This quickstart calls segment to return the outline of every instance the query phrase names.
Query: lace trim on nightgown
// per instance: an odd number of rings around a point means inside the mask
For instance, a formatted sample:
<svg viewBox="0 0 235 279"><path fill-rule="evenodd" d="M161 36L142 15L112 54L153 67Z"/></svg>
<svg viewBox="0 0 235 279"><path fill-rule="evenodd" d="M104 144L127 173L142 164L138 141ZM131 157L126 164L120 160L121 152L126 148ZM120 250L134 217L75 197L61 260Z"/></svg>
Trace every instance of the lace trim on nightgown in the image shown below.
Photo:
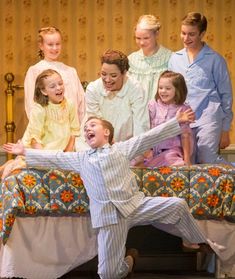
<svg viewBox="0 0 235 279"><path fill-rule="evenodd" d="M69 111L68 104L66 100L63 100L60 104L56 104L48 103L50 104L46 107L45 108L46 114L49 121L55 121L58 123L64 123L68 121L69 115Z"/></svg>

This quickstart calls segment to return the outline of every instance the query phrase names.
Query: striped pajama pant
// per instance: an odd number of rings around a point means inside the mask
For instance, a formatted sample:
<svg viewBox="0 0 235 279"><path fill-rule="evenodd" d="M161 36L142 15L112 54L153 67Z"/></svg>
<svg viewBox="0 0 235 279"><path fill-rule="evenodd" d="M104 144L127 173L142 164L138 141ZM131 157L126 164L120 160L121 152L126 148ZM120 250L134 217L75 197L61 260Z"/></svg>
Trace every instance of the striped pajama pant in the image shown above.
<svg viewBox="0 0 235 279"><path fill-rule="evenodd" d="M169 198L161 197L145 197L142 204L130 215L126 218L119 216L118 224L109 225L98 229L98 257L99 261L98 268L98 273L101 279L120 279L125 277L128 272L128 266L124 259L126 251L125 245L126 243L128 231L131 227L139 225L148 225L150 224L157 228L177 236L192 243L206 243L206 238L198 226L190 212L187 203L182 199L174 197Z"/></svg>

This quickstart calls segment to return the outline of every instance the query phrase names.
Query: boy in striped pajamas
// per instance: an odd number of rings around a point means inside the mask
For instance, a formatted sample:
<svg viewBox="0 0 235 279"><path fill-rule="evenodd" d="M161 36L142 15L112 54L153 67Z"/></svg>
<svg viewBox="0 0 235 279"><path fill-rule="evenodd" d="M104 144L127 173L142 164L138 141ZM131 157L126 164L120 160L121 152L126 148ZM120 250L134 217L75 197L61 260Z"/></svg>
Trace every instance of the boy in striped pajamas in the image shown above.
<svg viewBox="0 0 235 279"><path fill-rule="evenodd" d="M145 197L143 192L139 191L134 175L129 166L131 160L165 139L180 134L181 131L179 123L187 121L194 122L194 114L190 109L183 112L178 112L176 117L165 123L154 128L147 132L123 142L119 142L112 144L114 130L110 122L96 117L90 117L85 124L84 129L85 138L91 149L79 152L59 152L25 149L21 143L14 144L10 143L4 145L4 150L10 153L25 155L27 165L31 167L42 166L48 168L56 168L78 172L82 179L90 200L90 211L93 228L97 228L98 246L98 273L101 279L117 279L126 278L131 273L135 259L133 254L127 256L125 245L127 237L128 231L132 226L151 224L157 228L180 237L191 243L205 243L209 242L201 231L193 217L190 213L186 202L182 199L174 197Z"/></svg>

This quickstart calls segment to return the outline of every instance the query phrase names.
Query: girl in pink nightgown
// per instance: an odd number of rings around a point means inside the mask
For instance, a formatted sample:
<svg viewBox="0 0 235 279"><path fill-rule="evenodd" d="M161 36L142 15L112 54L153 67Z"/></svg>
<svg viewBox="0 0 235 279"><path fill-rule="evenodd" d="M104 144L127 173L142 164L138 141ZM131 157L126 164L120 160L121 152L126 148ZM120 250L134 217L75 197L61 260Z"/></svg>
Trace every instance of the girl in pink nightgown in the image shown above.
<svg viewBox="0 0 235 279"><path fill-rule="evenodd" d="M190 107L184 103L187 95L187 87L184 78L181 74L170 71L165 71L160 75L157 92L155 96L155 100L151 100L148 105L150 120L151 129L152 128L174 117L179 109L183 111ZM148 167L154 167L174 165L190 165L191 161L190 159L193 148L192 132L189 123L181 124L182 134L163 141L152 149L151 155L146 158L143 164Z"/></svg>
<svg viewBox="0 0 235 279"><path fill-rule="evenodd" d="M170 71L165 71L160 75L157 92L155 96L155 100L151 100L148 105L150 120L150 126L152 128L174 117L179 109L183 111L189 108L189 106L185 104L187 93L187 87L184 78L181 74ZM154 167L174 165L190 165L191 163L190 157L191 157L193 149L193 138L191 129L188 122L181 125L182 132L181 135L173 137L163 141L152 149L152 151L144 161L144 165L148 167ZM194 243L190 243L183 241L184 250L197 250L200 248L198 244Z"/></svg>

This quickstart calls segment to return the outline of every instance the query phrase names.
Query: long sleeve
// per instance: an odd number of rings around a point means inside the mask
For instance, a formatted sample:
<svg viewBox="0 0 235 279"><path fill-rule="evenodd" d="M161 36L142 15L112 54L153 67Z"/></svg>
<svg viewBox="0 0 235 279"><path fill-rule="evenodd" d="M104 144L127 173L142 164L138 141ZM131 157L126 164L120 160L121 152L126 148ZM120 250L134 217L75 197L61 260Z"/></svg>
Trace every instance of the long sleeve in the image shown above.
<svg viewBox="0 0 235 279"><path fill-rule="evenodd" d="M116 143L117 146L129 160L131 160L145 151L151 148L162 141L170 137L172 137L181 134L181 129L176 118L172 118L172 119L152 129L147 132L140 135L136 137L134 137L124 142Z"/></svg>
<svg viewBox="0 0 235 279"><path fill-rule="evenodd" d="M71 136L73 135L74 136L80 136L80 127L78 117L76 110L76 108L73 103L72 103L68 101L69 117L70 128Z"/></svg>
<svg viewBox="0 0 235 279"><path fill-rule="evenodd" d="M136 86L133 90L130 100L130 104L132 112L133 124L133 136L138 136L138 135L147 131L150 129L149 118L147 111L147 104L145 103L145 99L144 95L145 95L144 89L140 86Z"/></svg>
<svg viewBox="0 0 235 279"><path fill-rule="evenodd" d="M46 115L45 110L41 105L34 103L31 110L28 124L22 139L23 144L27 147L31 147L31 143L33 139L37 141L36 142L43 145L43 141L42 140L44 132L45 120Z"/></svg>
<svg viewBox="0 0 235 279"><path fill-rule="evenodd" d="M100 94L101 93L97 92L96 87L94 82L92 82L88 84L86 91L85 97L86 103L86 107L87 117L92 116L103 117L100 107Z"/></svg>
<svg viewBox="0 0 235 279"><path fill-rule="evenodd" d="M148 110L149 114L150 126L151 129L155 127L156 126L154 122L154 120L156 117L156 109L155 105L154 105L156 101L155 100L151 100L148 104Z"/></svg>
<svg viewBox="0 0 235 279"><path fill-rule="evenodd" d="M33 106L34 102L34 97L35 83L36 77L35 75L32 67L29 67L29 68L26 74L24 82L24 95L25 108L26 114L29 120L31 110Z"/></svg>
<svg viewBox="0 0 235 279"><path fill-rule="evenodd" d="M80 124L80 126L85 116L86 110L85 99L85 95L83 87L77 73L76 69L71 67L72 68L70 68L74 76L73 81L76 88L75 92L76 91L77 92L76 97L77 95L77 101L76 101L78 108L78 116Z"/></svg>
<svg viewBox="0 0 235 279"><path fill-rule="evenodd" d="M56 151L42 150L30 149L26 149L26 163L28 167L34 167L47 168L60 169L70 171L74 171L80 173L80 167L81 169L79 156L77 152L68 152Z"/></svg>
<svg viewBox="0 0 235 279"><path fill-rule="evenodd" d="M213 69L213 75L217 88L218 93L220 97L222 110L223 110L224 116L222 124L222 127L224 131L229 131L233 117L232 106L233 101L232 90L231 82L229 73L226 62L225 61L223 57L219 56L219 59L215 60L215 63Z"/></svg>

